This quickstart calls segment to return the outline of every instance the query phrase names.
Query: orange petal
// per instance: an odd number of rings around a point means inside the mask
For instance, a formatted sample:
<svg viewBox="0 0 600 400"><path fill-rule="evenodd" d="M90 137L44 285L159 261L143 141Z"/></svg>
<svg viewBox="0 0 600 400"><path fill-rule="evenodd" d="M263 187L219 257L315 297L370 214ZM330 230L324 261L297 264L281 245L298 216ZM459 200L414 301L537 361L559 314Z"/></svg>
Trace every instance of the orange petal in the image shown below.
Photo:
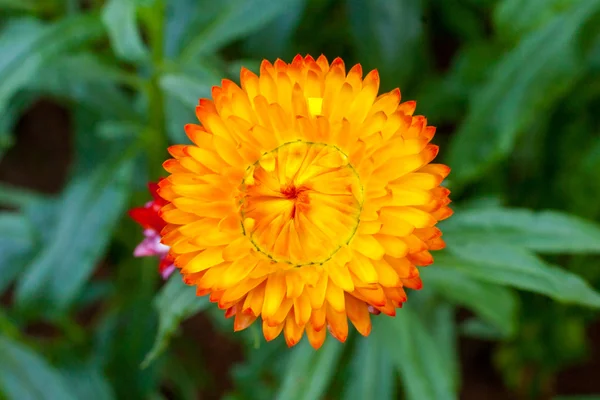
<svg viewBox="0 0 600 400"><path fill-rule="evenodd" d="M243 313L240 312L236 314L234 322L234 331L240 331L245 329L251 325L256 319L257 317L254 315L250 315Z"/></svg>
<svg viewBox="0 0 600 400"><path fill-rule="evenodd" d="M431 265L434 261L433 257L429 251L426 250L418 253L411 254L407 257L412 263L416 265L423 266Z"/></svg>
<svg viewBox="0 0 600 400"><path fill-rule="evenodd" d="M361 299L370 304L376 306L384 306L387 302L385 294L382 289L379 285L378 285L373 288L364 288L356 287L354 294Z"/></svg>
<svg viewBox="0 0 600 400"><path fill-rule="evenodd" d="M296 323L293 313L289 313L285 322L284 333L286 344L290 347L294 346L301 340L304 330L304 326L301 326Z"/></svg>
<svg viewBox="0 0 600 400"><path fill-rule="evenodd" d="M260 315L262 308L264 300L265 287L266 283L263 282L255 288L253 290L249 291L243 305L243 312L247 313L251 313L256 316Z"/></svg>
<svg viewBox="0 0 600 400"><path fill-rule="evenodd" d="M312 347L317 350L322 346L326 338L326 330L324 329L319 330L315 330L311 324L306 324L306 332L308 340Z"/></svg>
<svg viewBox="0 0 600 400"><path fill-rule="evenodd" d="M293 300L288 298L284 298L283 302L282 302L277 310L273 316L266 318L263 314L263 319L265 319L269 325L274 326L279 324L283 322L292 311L293 304Z"/></svg>
<svg viewBox="0 0 600 400"><path fill-rule="evenodd" d="M271 341L278 337L282 330L283 330L284 324L283 322L280 324L276 326L270 326L265 322L267 321L263 321L263 334L266 340L267 341Z"/></svg>
<svg viewBox="0 0 600 400"><path fill-rule="evenodd" d="M371 324L370 315L366 304L347 293L345 294L346 302L346 310L348 317L359 333L364 336L368 336L371 331Z"/></svg>
<svg viewBox="0 0 600 400"><path fill-rule="evenodd" d="M329 330L332 335L341 342L345 342L347 338L348 334L348 325L347 316L345 312L337 312L328 304L326 307L327 321Z"/></svg>
<svg viewBox="0 0 600 400"><path fill-rule="evenodd" d="M419 276L416 276L411 278L401 279L404 286L415 290L420 290L423 286L423 284Z"/></svg>
<svg viewBox="0 0 600 400"><path fill-rule="evenodd" d="M320 331L324 328L326 321L326 312L324 307L322 308L316 309L312 311L310 323L315 331Z"/></svg>

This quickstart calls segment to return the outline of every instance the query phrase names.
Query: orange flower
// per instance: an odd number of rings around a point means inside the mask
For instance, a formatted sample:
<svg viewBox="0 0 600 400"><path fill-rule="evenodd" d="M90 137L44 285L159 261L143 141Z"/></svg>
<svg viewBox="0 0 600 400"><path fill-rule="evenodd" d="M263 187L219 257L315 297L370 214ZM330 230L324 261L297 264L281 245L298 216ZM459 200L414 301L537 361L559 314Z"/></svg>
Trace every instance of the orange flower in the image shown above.
<svg viewBox="0 0 600 400"><path fill-rule="evenodd" d="M326 325L333 336L344 342L348 334L348 318L360 333L367 336L371 331L370 311L393 315L406 299L405 287L419 289L422 285L417 268L434 262L429 251L445 247L435 223L450 216L448 190L439 185L449 172L449 167L431 163L439 149L430 143L435 131L422 116L413 116L416 104L412 101L399 104L399 89L378 96L379 75L373 70L363 78L360 64L355 66L346 74L343 61L337 57L330 66L325 57L296 56L292 63L263 61L259 77L245 68L241 72L241 88L227 79L212 90L213 101L202 99L195 111L202 125L187 125L184 130L194 144L169 147L172 158L163 164L171 175L160 183L159 195L169 202L160 212L167 225L162 232L162 242L167 245L187 284L197 286L197 295L208 295L230 317L235 316L234 330L243 330L261 316L265 339L272 340L283 331L289 347L299 342L305 330L312 346L319 349L326 337Z"/></svg>

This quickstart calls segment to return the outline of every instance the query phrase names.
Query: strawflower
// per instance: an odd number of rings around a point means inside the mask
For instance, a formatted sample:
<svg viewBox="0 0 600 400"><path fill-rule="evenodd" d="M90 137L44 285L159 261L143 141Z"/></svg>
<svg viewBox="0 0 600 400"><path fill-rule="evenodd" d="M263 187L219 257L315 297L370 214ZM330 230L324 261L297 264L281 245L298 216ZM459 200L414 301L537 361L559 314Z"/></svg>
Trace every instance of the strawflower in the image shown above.
<svg viewBox="0 0 600 400"><path fill-rule="evenodd" d="M431 164L439 149L430 143L436 128L427 125L424 116L414 116L415 101L400 103L399 89L378 96L379 78L377 71L370 71L363 79L361 65L356 65L346 74L343 60L336 58L330 65L325 57L297 56L291 63L263 61L258 76L242 67L240 87L228 79L212 89L212 100L201 99L195 111L201 124L184 126L192 145L175 145L168 149L173 158L163 164L170 175L159 183L158 194L167 202L159 213L167 224L161 231L163 245L170 246L170 254L187 284L196 286L198 296L208 295L230 317L235 317L234 330L243 330L260 317L265 338L271 341L283 332L289 347L299 342L305 331L312 346L318 349L325 341L327 329L337 340L346 341L349 320L362 335L369 335L371 328L370 314L380 312L393 316L406 299L405 288L420 289L422 284L417 267L433 263L431 251L445 247L435 223L450 216L448 190L440 185L450 170L446 165Z"/></svg>

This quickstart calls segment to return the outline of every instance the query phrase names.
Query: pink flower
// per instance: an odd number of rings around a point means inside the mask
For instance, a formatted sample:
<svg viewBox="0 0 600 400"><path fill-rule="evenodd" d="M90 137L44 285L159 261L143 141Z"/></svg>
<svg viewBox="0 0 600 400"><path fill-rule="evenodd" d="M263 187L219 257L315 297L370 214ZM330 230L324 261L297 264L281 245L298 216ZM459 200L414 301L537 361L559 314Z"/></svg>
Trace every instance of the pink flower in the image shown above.
<svg viewBox="0 0 600 400"><path fill-rule="evenodd" d="M135 249L133 254L137 257L155 256L159 258L159 271L165 280L174 272L175 268L172 258L169 255L169 247L161 243L161 239L160 232L166 225L159 214L160 209L167 203L157 195L158 183L148 183L150 193L153 197L152 201L146 203L144 207L137 207L130 210L128 215L144 228L144 234L145 238Z"/></svg>

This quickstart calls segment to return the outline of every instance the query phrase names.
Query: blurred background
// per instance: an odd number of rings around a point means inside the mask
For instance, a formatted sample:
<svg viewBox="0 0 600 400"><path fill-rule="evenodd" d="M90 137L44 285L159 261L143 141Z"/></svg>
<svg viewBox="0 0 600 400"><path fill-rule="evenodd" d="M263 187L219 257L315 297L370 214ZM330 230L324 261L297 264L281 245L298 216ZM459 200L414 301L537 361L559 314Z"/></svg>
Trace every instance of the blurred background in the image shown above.
<svg viewBox="0 0 600 400"><path fill-rule="evenodd" d="M0 0L0 399L353 399L600 399L600 59L600 0ZM305 341L288 350L282 338L266 344L258 325L236 334L222 312L182 284L177 274L165 283L157 272L157 258L135 259L131 252L143 238L141 229L127 216L127 210L151 199L145 183L165 175L161 167L168 143L188 143L182 125L195 121L194 106L224 77L238 81L240 65L256 71L262 58L290 61L296 53L344 57L347 66L360 62L366 70L378 68L384 90L401 87L403 100L418 100L417 112L438 128L435 142L441 146L439 159L454 169L446 185L453 191L455 216L441 224L449 248L436 254L436 264L422 270L424 290L409 293L409 301L396 317L373 316L373 333L366 339L353 332L344 346L330 337L317 353Z"/></svg>

